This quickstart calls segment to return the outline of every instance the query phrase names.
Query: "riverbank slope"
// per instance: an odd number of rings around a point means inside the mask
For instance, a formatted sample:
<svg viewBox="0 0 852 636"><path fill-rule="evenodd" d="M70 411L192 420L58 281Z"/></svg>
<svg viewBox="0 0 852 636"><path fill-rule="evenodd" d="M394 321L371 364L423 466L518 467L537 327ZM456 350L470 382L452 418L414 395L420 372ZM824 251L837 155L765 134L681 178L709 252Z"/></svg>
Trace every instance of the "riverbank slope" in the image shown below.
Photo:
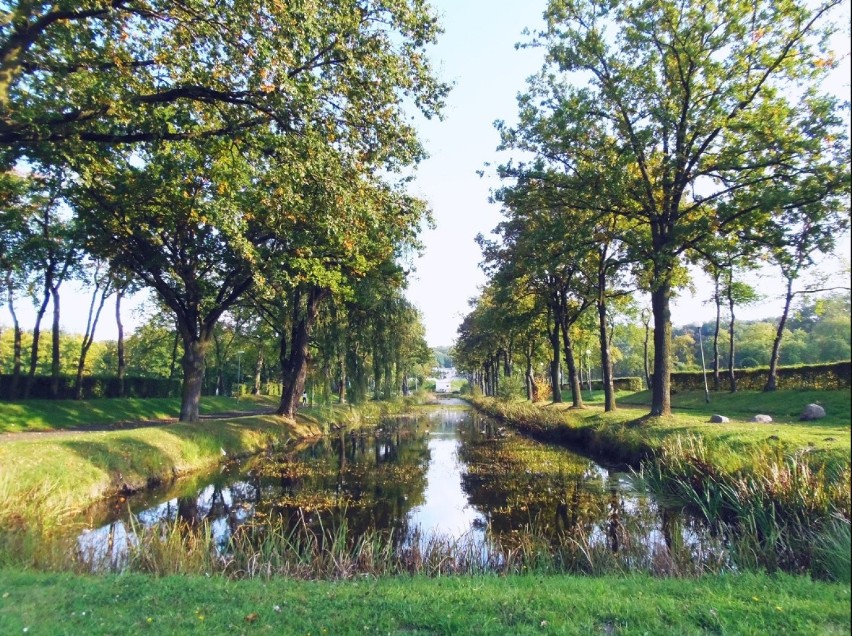
<svg viewBox="0 0 852 636"><path fill-rule="evenodd" d="M0 527L23 526L49 529L100 499L169 482L179 477L211 468L229 459L255 454L270 448L282 448L297 441L320 436L333 427L357 425L394 409L394 405L372 404L353 409L347 405L325 408L305 408L292 420L268 413L273 403L263 399L242 400L238 414L228 402L228 412L218 419L213 411L223 408L222 398L210 398L208 404L202 399L202 412L209 415L193 424L175 422L169 418L174 405L160 401L95 401L89 404L55 402L46 407L40 403L0 403L0 419L37 421L40 432L22 432L19 426L0 436ZM49 415L39 415L46 408L56 415L51 426Z"/></svg>

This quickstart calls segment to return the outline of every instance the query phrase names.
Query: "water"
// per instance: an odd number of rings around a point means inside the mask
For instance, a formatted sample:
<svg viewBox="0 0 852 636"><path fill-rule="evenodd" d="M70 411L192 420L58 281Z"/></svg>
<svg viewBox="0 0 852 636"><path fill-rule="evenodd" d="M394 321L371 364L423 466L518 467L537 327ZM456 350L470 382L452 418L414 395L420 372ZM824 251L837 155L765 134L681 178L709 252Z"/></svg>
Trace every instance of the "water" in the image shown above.
<svg viewBox="0 0 852 636"><path fill-rule="evenodd" d="M606 467L566 449L529 440L468 409L437 408L415 418L391 418L369 431L342 432L304 447L230 463L221 470L146 496L113 501L106 507L90 511L90 528L78 537L79 550L96 568L120 568L138 530L177 520L196 526L206 521L222 554L227 552L229 539L240 526L273 520L319 532L345 523L350 536L376 531L387 532L400 547L435 537L477 545L483 554L495 547L504 551L523 544L531 533L552 541L555 550L567 537L586 550L621 554L624 559L652 564L659 554L679 552L694 560L718 558L701 524L679 512L663 510L650 499L634 491L630 476L616 468Z"/></svg>

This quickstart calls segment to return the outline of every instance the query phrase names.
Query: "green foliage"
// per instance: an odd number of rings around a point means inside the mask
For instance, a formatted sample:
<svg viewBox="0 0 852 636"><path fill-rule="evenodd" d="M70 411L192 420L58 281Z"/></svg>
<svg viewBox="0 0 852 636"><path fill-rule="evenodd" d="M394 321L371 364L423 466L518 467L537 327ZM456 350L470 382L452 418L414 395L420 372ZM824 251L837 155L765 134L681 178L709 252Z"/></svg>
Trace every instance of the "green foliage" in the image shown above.
<svg viewBox="0 0 852 636"><path fill-rule="evenodd" d="M435 40L440 28L427 6L420 3L343 2L332 5L302 5L265 1L252 5L202 1L179 6L157 0L145 12L121 3L107 10L14 3L0 33L0 107L3 113L0 141L12 157L43 149L44 142L66 148L84 142L95 144L198 138L216 135L237 138L249 131L259 131L269 138L310 127L365 150L401 159L413 152L410 129L401 110L393 107L405 97L430 116L438 111L447 88L436 81L423 49Z"/></svg>
<svg viewBox="0 0 852 636"><path fill-rule="evenodd" d="M444 368L450 368L454 366L452 351L450 347L433 347L432 351L438 366Z"/></svg>
<svg viewBox="0 0 852 636"><path fill-rule="evenodd" d="M514 374L510 376L504 376L500 378L496 397L509 401L513 400L526 399L525 386L523 377L519 374Z"/></svg>

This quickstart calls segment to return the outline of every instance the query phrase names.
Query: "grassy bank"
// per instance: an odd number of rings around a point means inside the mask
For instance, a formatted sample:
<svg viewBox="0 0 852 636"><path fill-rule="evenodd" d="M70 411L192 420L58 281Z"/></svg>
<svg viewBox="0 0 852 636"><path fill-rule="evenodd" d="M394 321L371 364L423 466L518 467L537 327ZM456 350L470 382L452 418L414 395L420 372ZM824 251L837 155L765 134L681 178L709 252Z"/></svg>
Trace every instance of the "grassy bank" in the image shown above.
<svg viewBox="0 0 852 636"><path fill-rule="evenodd" d="M264 415L245 418L202 421L194 424L176 424L119 431L81 432L43 436L0 443L0 526L7 526L17 521L24 523L60 523L70 514L80 510L99 498L123 490L134 490L209 467L223 460L223 455L234 456L259 452L272 444L284 444L290 439L320 433L315 425L292 422L276 416Z"/></svg>
<svg viewBox="0 0 852 636"><path fill-rule="evenodd" d="M0 526L57 524L100 498L124 491L133 491L213 467L226 458L254 454L272 446L282 446L292 441L323 434L332 427L368 425L386 415L396 414L418 407L415 399L386 403L369 403L355 407L343 406L302 408L295 421L268 414L202 420L191 424L180 423L122 429L122 423L173 417L179 408L177 401L155 400L34 401L0 404L0 420L8 414L16 426L30 418L42 428L36 435L0 435ZM232 398L203 397L201 413L240 413L268 410L276 404L275 398L251 397L237 401ZM117 430L99 430L113 426Z"/></svg>
<svg viewBox="0 0 852 636"><path fill-rule="evenodd" d="M572 444L605 459L626 461L639 469L639 481L670 507L688 507L730 540L729 550L738 569L801 571L848 582L850 578L850 435L848 391L819 396L837 412L834 421L800 422L791 418L766 424L738 421L721 424L708 423L709 411L693 402L693 410L678 412L669 417L647 417L644 410L624 408L607 414L599 408L577 410L561 405L536 405L483 398L472 400L478 408L542 440ZM800 397L777 394L778 409L790 411L790 405ZM738 397L744 411L751 411L746 394Z"/></svg>
<svg viewBox="0 0 852 636"><path fill-rule="evenodd" d="M728 416L733 422L746 423L755 415L759 413L770 415L775 423L788 424L800 424L807 427L816 427L849 426L851 420L850 415L850 389L840 390L780 390L772 392L740 391L733 393L725 391L709 393L709 404L703 391L680 391L671 395L672 407L677 412L705 416L709 419L710 415L716 413ZM650 409L651 395L649 390L635 393L626 393L618 397L619 405ZM805 424L799 422L799 417L804 407L812 402L822 405L826 411L826 418Z"/></svg>
<svg viewBox="0 0 852 636"><path fill-rule="evenodd" d="M666 444L678 437L699 437L709 446L714 464L724 471L731 472L753 465L755 456L773 455L777 457L799 453L807 454L811 464L848 465L850 460L850 394L848 390L820 392L777 391L769 397L762 393L713 394L711 405L705 404L703 392L684 392L673 396L674 416L647 418L646 392L620 397L618 410L607 414L597 404L582 410L571 409L568 404L505 402L487 398L474 399L473 403L486 413L507 420L522 430L540 438L560 442L575 443L614 460L637 464L642 458L659 451ZM797 415L808 402L818 402L826 406L829 417L811 422L800 422ZM767 424L749 422L751 416L759 412L771 415L774 421ZM709 423L712 413L731 414L731 422L723 424Z"/></svg>
<svg viewBox="0 0 852 636"><path fill-rule="evenodd" d="M346 582L302 581L283 579L233 581L219 577L82 576L0 571L0 632L7 634L90 634L245 633L316 634L393 633L451 634L709 634L841 634L850 632L849 586L816 582L803 577L752 575L705 577L690 581L644 577L513 577L385 578Z"/></svg>

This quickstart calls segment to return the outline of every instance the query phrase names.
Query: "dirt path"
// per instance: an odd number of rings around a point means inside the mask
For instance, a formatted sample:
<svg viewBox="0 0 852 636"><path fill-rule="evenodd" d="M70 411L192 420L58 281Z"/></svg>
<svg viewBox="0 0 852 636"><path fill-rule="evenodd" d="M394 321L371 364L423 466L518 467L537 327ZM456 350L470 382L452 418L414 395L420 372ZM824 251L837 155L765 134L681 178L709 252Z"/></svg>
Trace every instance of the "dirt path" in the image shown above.
<svg viewBox="0 0 852 636"><path fill-rule="evenodd" d="M179 422L177 417L153 420L132 420L95 424L83 427L69 427L56 430L23 432L0 433L0 443L15 441L70 437L83 433L94 432L107 432L150 427L167 426ZM263 415L270 415L276 412L272 409L265 410L239 411L230 411L218 413L200 415L199 420L230 419Z"/></svg>

